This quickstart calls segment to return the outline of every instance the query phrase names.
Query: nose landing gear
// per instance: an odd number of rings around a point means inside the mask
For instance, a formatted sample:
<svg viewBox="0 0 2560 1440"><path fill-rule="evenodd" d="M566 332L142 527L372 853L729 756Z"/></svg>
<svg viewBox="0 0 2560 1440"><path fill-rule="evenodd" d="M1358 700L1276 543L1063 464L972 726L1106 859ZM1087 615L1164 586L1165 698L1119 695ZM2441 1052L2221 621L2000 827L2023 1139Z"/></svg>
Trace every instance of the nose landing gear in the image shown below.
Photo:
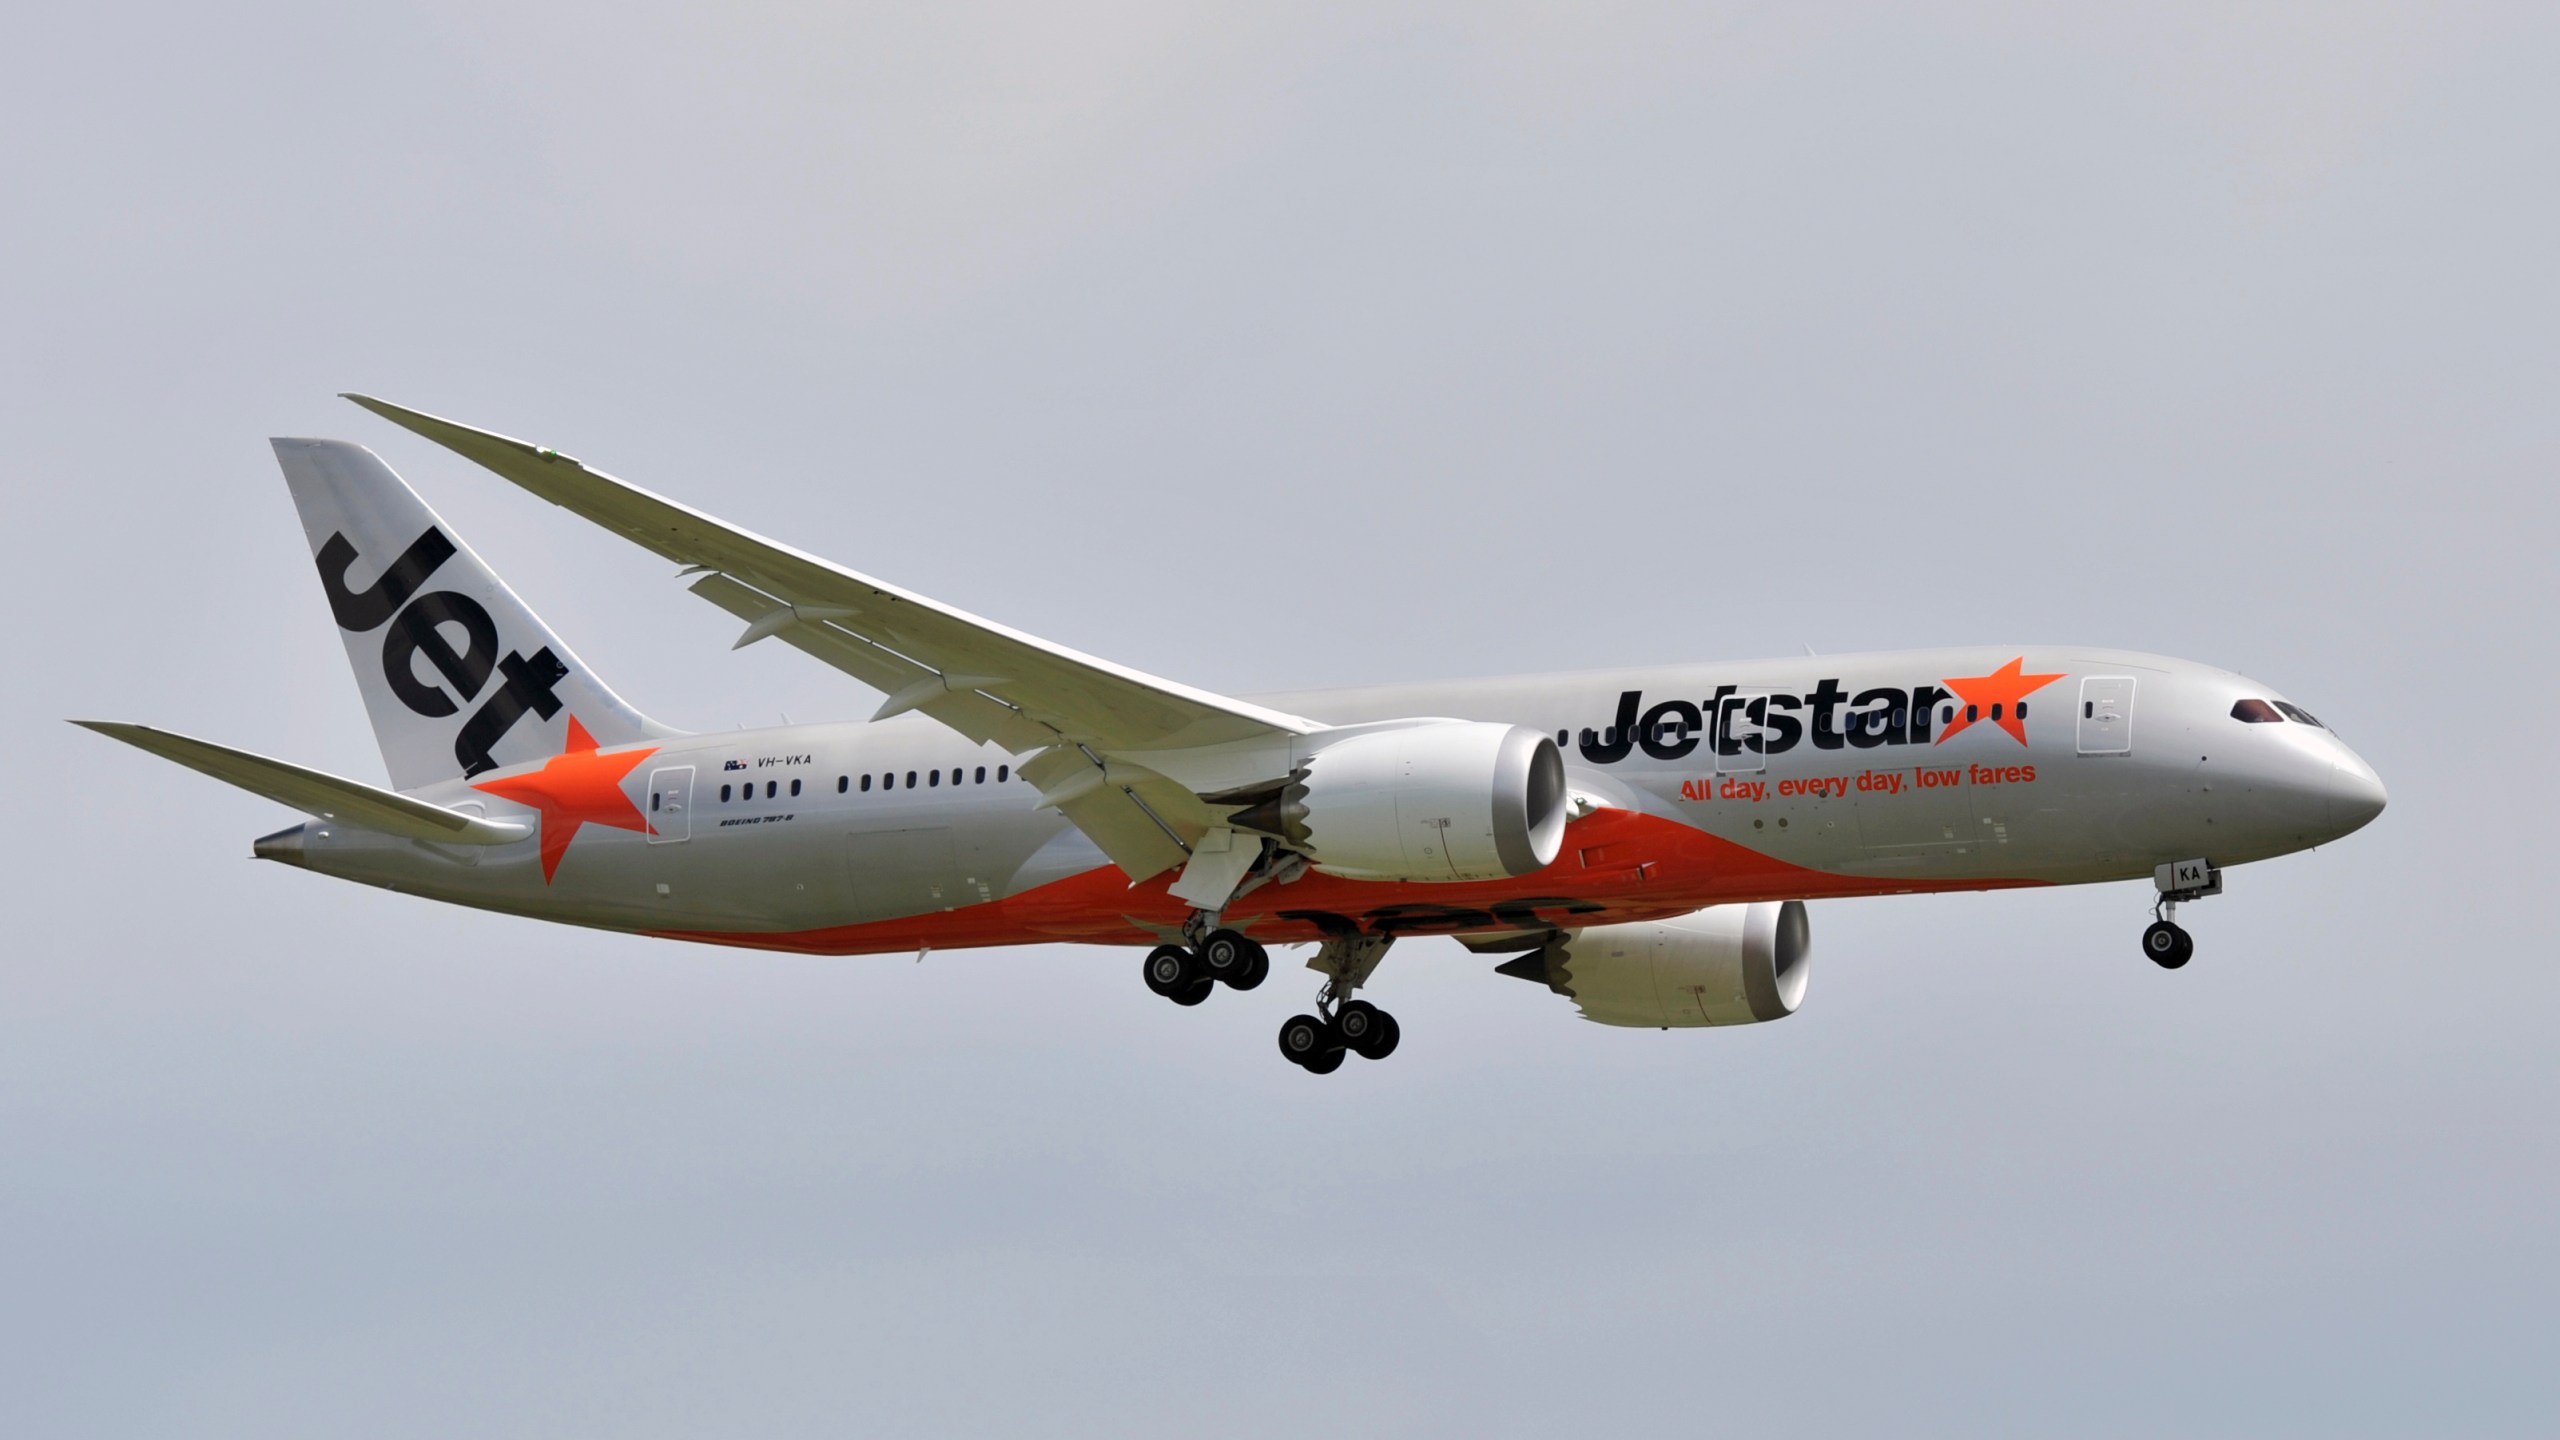
<svg viewBox="0 0 2560 1440"><path fill-rule="evenodd" d="M2194 942L2188 932L2175 921L2178 904L2220 894L2223 888L2221 872L2206 859L2197 859L2162 864L2155 869L2155 887L2159 893L2154 909L2154 922L2145 929L2142 942L2145 955L2165 970L2183 967L2193 956Z"/></svg>
<svg viewBox="0 0 2560 1440"><path fill-rule="evenodd" d="M2193 940L2187 931L2169 919L2161 919L2146 928L2143 937L2143 947L2146 954L2164 969L2176 969L2186 964L2193 954Z"/></svg>

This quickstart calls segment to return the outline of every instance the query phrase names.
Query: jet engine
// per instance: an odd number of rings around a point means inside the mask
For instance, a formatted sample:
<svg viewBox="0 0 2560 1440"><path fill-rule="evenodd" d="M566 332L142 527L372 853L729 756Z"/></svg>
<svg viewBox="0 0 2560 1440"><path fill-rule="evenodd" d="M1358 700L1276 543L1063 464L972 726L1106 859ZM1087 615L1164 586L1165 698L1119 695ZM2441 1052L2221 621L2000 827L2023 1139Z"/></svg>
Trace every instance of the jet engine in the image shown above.
<svg viewBox="0 0 2560 1440"><path fill-rule="evenodd" d="M1806 994L1810 954L1809 924L1803 903L1790 901L1714 907L1668 921L1596 926L1557 935L1538 950L1496 968L1502 973L1543 982L1577 1003L1586 1019L1605 1024L1634 1027L1692 1027L1755 1023L1794 1014Z"/></svg>
<svg viewBox="0 0 2560 1440"><path fill-rule="evenodd" d="M1233 816L1232 824L1285 839L1325 873L1358 880L1422 882L1482 881L1520 876L1545 868L1559 853L1570 806L1562 759L1552 737L1520 727L1494 723L1449 721L1379 730L1342 739L1313 754L1285 787Z"/></svg>

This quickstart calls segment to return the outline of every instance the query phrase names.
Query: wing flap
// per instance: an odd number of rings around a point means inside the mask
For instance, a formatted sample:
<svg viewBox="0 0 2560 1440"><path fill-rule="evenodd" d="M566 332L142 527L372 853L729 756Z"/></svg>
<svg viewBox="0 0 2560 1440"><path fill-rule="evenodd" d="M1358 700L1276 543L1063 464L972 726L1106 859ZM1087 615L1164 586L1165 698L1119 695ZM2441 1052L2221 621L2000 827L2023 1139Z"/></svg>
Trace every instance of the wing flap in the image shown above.
<svg viewBox="0 0 2560 1440"><path fill-rule="evenodd" d="M409 796L274 759L142 725L97 721L70 722L311 815L409 839L445 844L500 845L531 835L530 827L473 816Z"/></svg>
<svg viewBox="0 0 2560 1440"><path fill-rule="evenodd" d="M1041 791L1044 805L1057 810L1086 835L1135 883L1188 863L1190 848L1206 829L1191 812L1201 808L1196 796L1158 777L1115 764L1097 764L1079 748L1062 746L1048 749L1021 766L1018 773Z"/></svg>

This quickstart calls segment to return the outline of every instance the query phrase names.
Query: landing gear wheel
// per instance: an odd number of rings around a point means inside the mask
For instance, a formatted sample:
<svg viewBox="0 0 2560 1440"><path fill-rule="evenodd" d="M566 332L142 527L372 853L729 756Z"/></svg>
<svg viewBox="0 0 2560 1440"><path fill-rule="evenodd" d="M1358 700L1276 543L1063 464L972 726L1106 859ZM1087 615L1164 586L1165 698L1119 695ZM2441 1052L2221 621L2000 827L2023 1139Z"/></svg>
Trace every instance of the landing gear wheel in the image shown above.
<svg viewBox="0 0 2560 1440"><path fill-rule="evenodd" d="M1400 1042L1400 1025L1391 1014L1382 1011L1377 1014L1378 1025L1367 1043L1358 1049L1363 1058L1373 1061L1383 1060L1393 1053Z"/></svg>
<svg viewBox="0 0 2560 1440"><path fill-rule="evenodd" d="M2146 928L2143 937L2143 949L2147 956L2164 969L2175 969L2185 965L2192 956L2194 947L2191 936L2181 927L2170 921L2158 921Z"/></svg>
<svg viewBox="0 0 2560 1440"><path fill-rule="evenodd" d="M1333 1026L1314 1015L1300 1014L1285 1022L1277 1035L1280 1052L1292 1062L1317 1073L1327 1073L1339 1067L1344 1049L1343 1038Z"/></svg>
<svg viewBox="0 0 2560 1440"><path fill-rule="evenodd" d="M1347 1048L1371 1060L1383 1059L1393 1051L1400 1038L1400 1028L1392 1016L1365 1001L1353 1000L1344 1004L1337 1013L1334 1024Z"/></svg>
<svg viewBox="0 0 2560 1440"><path fill-rule="evenodd" d="M1230 929L1221 929L1212 932L1201 944L1198 953L1201 965L1210 976L1240 990L1252 988L1267 971L1267 956L1260 945L1240 932Z"/></svg>
<svg viewBox="0 0 2560 1440"><path fill-rule="evenodd" d="M1199 1001L1180 999L1196 982L1206 980L1193 953L1179 946L1165 945L1151 950L1144 961L1143 976L1147 988L1157 994L1184 1004L1195 1004Z"/></svg>
<svg viewBox="0 0 2560 1440"><path fill-rule="evenodd" d="M1173 993L1168 997L1178 1005L1186 1007L1196 1006L1208 998L1217 982L1203 974L1186 987Z"/></svg>

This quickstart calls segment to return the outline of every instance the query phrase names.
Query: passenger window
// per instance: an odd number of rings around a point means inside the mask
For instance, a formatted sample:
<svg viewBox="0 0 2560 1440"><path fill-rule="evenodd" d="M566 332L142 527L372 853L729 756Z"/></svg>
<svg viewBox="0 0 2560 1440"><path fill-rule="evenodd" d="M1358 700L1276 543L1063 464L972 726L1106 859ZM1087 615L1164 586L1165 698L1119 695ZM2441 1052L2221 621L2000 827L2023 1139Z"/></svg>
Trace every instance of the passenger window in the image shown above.
<svg viewBox="0 0 2560 1440"><path fill-rule="evenodd" d="M838 789L839 794L847 793L850 787L850 776L840 775Z"/></svg>
<svg viewBox="0 0 2560 1440"><path fill-rule="evenodd" d="M975 770L973 784L984 784L987 779L987 771L985 766L978 766Z"/></svg>
<svg viewBox="0 0 2560 1440"><path fill-rule="evenodd" d="M1978 705L1969 704L1965 707L1967 723L1978 721L1980 717Z"/></svg>
<svg viewBox="0 0 2560 1440"><path fill-rule="evenodd" d="M997 779L998 783L1004 783L1008 780L1009 770L1009 765L999 765L997 772Z"/></svg>
<svg viewBox="0 0 2560 1440"><path fill-rule="evenodd" d="M918 776L917 772L906 772L905 781L906 787L910 789L916 788Z"/></svg>
<svg viewBox="0 0 2560 1440"><path fill-rule="evenodd" d="M868 793L872 788L874 778L869 772L861 777L860 786L861 791Z"/></svg>
<svg viewBox="0 0 2560 1440"><path fill-rule="evenodd" d="M732 792L732 785L724 784L720 790L720 801L726 803L731 800Z"/></svg>
<svg viewBox="0 0 2560 1440"><path fill-rule="evenodd" d="M1569 731L1560 729L1557 735L1557 743L1560 748L1569 745Z"/></svg>
<svg viewBox="0 0 2560 1440"><path fill-rule="evenodd" d="M1943 708L1941 712L1939 722L1941 726L1952 724L1955 713L1954 707L1950 705Z"/></svg>
<svg viewBox="0 0 2560 1440"><path fill-rule="evenodd" d="M1991 718L1996 722L2002 718L2003 707L2002 703L1995 703L1991 710Z"/></svg>
<svg viewBox="0 0 2560 1440"><path fill-rule="evenodd" d="M790 784L790 794L797 798L802 792L802 780L795 778Z"/></svg>
<svg viewBox="0 0 2560 1440"><path fill-rule="evenodd" d="M651 807L652 812L660 811L661 793L654 791L651 794Z"/></svg>
<svg viewBox="0 0 2560 1440"><path fill-rule="evenodd" d="M765 793L767 799L776 798L778 791L778 782L768 781L766 787Z"/></svg>
<svg viewBox="0 0 2560 1440"><path fill-rule="evenodd" d="M2319 728L2327 728L2311 714L2300 707L2284 701L2276 701L2274 707L2292 720Z"/></svg>
<svg viewBox="0 0 2560 1440"><path fill-rule="evenodd" d="M2094 718L2094 703L2090 701L2084 701L2084 719Z"/></svg>
<svg viewBox="0 0 2560 1440"><path fill-rule="evenodd" d="M929 786L939 786L941 771L936 769L927 772L927 782Z"/></svg>
<svg viewBox="0 0 2560 1440"><path fill-rule="evenodd" d="M2015 707L2015 714L2018 719L2023 720L2028 716L2028 703L2022 699Z"/></svg>

